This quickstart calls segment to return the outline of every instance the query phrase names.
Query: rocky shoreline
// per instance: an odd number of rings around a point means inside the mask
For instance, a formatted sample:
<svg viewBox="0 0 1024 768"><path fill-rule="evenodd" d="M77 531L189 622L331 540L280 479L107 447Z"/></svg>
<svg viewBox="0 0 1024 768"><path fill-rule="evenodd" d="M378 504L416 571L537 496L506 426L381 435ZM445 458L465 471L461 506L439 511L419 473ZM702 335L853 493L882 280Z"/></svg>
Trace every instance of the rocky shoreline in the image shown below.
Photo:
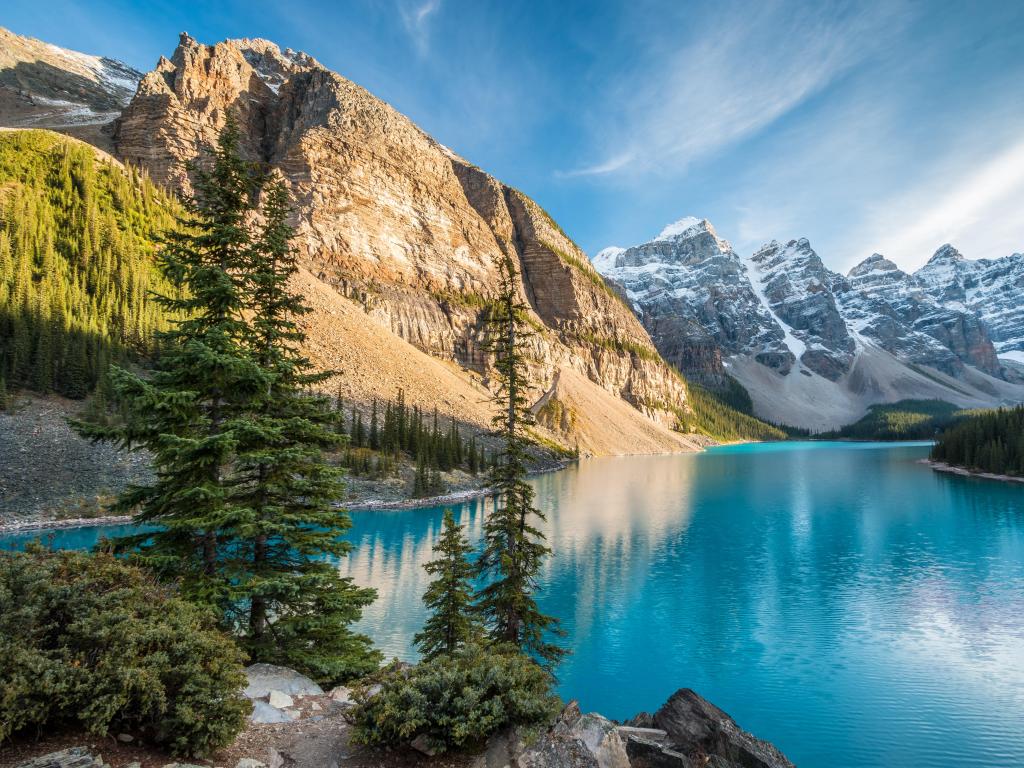
<svg viewBox="0 0 1024 768"><path fill-rule="evenodd" d="M653 714L642 713L622 724L596 713L583 713L577 701L570 701L552 724L528 732L515 728L497 733L473 752L436 755L422 739L413 739L406 746L381 749L353 745L350 713L354 704L351 690L342 686L327 692L310 679L288 668L256 663L246 670L248 684L243 694L254 703L249 725L231 746L203 762L224 768L386 768L412 766L427 768L694 768L795 768L775 746L743 730L729 715L686 687L678 690ZM6 754L0 749L0 768L167 768L201 768L188 763L176 762L142 742L135 734L122 733L102 743L74 741L74 734L44 737L38 742L25 742Z"/></svg>
<svg viewBox="0 0 1024 768"><path fill-rule="evenodd" d="M1024 483L1024 477L997 474L972 470L962 467L934 461L929 459L921 459L920 463L930 466L934 471L942 473L951 474L967 477L1013 483Z"/></svg>

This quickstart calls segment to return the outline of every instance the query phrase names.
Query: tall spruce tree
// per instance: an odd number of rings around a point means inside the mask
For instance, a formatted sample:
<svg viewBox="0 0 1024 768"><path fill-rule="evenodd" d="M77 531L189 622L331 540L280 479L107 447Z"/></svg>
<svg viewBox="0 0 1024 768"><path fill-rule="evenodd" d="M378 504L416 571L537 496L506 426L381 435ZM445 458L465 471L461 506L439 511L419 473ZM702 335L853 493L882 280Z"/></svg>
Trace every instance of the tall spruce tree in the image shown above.
<svg viewBox="0 0 1024 768"><path fill-rule="evenodd" d="M475 567L468 559L473 550L449 508L444 513L442 532L435 549L438 556L423 567L434 578L423 595L423 602L431 613L422 630L413 640L426 661L442 655L449 655L481 636L481 628L473 604L472 580Z"/></svg>
<svg viewBox="0 0 1024 768"><path fill-rule="evenodd" d="M290 242L293 234L287 186L276 176L263 185L261 212L265 221L251 247L245 271L250 327L244 343L268 381L237 429L238 453L234 468L231 518L227 520L232 553L225 564L236 633L253 660L297 667L321 681L338 681L370 672L381 660L365 636L352 633L348 626L375 597L375 590L358 587L340 575L333 561L347 554L351 546L340 538L352 524L346 512L332 505L344 495L340 470L326 463L323 452L345 442L336 430L337 417L328 398L312 393L312 388L330 378L331 372L314 373L299 347L306 338L296 321L310 310L301 296L291 291L287 282L298 270Z"/></svg>
<svg viewBox="0 0 1024 768"><path fill-rule="evenodd" d="M494 401L497 412L493 419L496 434L503 441L500 457L490 471L490 484L496 493L495 506L484 523L484 548L477 562L478 573L485 585L480 591L478 604L494 641L513 645L550 667L557 663L566 651L548 639L560 633L557 620L541 612L534 598L537 576L549 551L543 532L536 526L546 518L533 504L533 490L527 482L529 436L527 430L533 421L527 398L527 346L530 335L525 306L519 299L517 270L511 258L505 257L500 263L501 284L499 296L489 309L489 351L493 355Z"/></svg>
<svg viewBox="0 0 1024 768"><path fill-rule="evenodd" d="M228 543L224 528L236 515L231 502L232 487L225 481L239 440L235 431L248 404L266 390L269 381L241 343L248 330L242 314L246 308L244 274L252 243L246 221L254 186L253 170L239 157L239 130L231 120L221 134L211 167L194 169L194 198L186 204L186 215L164 239L158 265L169 282L186 290L178 295L160 295L159 302L180 320L159 336L161 352L152 375L145 379L123 368L112 367L111 383L125 413L124 423L109 427L79 423L80 432L95 438L114 440L128 446L145 448L151 454L156 477L152 484L130 488L118 499L117 509L136 512L136 524L160 526L153 532L120 540L117 544L164 577L180 579L185 596L224 610L229 585L220 565Z"/></svg>
<svg viewBox="0 0 1024 768"><path fill-rule="evenodd" d="M165 241L160 266L170 281L186 289L180 297L161 297L161 301L183 319L160 338L161 353L151 377L144 379L118 367L111 372L113 388L124 409L125 421L112 427L78 424L84 434L150 450L157 476L153 484L128 490L117 502L123 510L137 510L136 523L158 525L157 530L116 542L166 578L180 579L186 597L212 606L255 659L285 662L325 681L339 680L374 669L379 659L367 640L347 629L375 594L341 578L326 558L344 556L349 546L338 539L351 523L345 514L331 507L342 491L339 473L324 462L322 451L344 439L334 431L337 418L327 400L307 391L324 377L312 374L297 348L303 337L295 319L307 310L285 285L296 269L289 242L287 190L279 180L268 181L262 197L263 226L253 224L256 190L266 180L240 158L238 128L230 121L222 133L210 169L195 169L195 193L187 219Z"/></svg>

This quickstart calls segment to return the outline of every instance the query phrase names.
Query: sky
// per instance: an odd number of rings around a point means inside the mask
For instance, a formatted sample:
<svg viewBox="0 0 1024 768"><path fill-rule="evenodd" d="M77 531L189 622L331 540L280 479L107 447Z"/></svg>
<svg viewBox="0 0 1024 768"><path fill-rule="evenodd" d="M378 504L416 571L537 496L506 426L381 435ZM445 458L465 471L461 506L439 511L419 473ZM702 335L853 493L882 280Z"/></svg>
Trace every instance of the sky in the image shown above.
<svg viewBox="0 0 1024 768"><path fill-rule="evenodd" d="M709 219L740 253L750 253L766 241L807 237L828 266L843 271L878 251L908 270L921 266L942 243L951 242L969 258L993 258L1024 250L1024 3L1019 0L962 2L895 0L840 2L606 0L543 2L428 0L238 1L4 0L0 25L63 46L123 60L144 72L172 53L182 30L207 44L231 37L264 37L312 56L386 100L456 152L537 200L587 252L650 241L669 222L690 215Z"/></svg>

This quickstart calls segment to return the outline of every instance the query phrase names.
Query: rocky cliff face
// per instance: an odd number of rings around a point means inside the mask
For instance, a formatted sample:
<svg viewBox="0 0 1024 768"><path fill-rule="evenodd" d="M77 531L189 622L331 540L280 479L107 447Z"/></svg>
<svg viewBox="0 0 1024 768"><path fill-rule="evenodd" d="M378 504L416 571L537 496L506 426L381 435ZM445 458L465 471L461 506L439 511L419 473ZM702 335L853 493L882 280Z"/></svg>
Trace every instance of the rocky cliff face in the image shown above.
<svg viewBox="0 0 1024 768"><path fill-rule="evenodd" d="M806 239L768 243L748 258L741 257L705 221L689 218L671 225L653 241L627 249L609 247L594 257L594 264L610 279L622 287L662 354L689 374L714 384L712 353L693 353L694 346L713 345L720 351L724 368L750 390L758 416L817 429L854 420L872 403L914 397L935 397L967 405L992 405L1024 398L1019 376L1005 361L1024 357L1024 318L1024 257L1017 255L996 261L969 262L947 245L920 271L911 276L877 253L843 275L828 270Z"/></svg>
<svg viewBox="0 0 1024 768"><path fill-rule="evenodd" d="M108 128L131 98L142 75L124 63L109 58L84 54L13 33L0 26L0 126L21 128L46 128L56 130L85 139L105 150L111 149Z"/></svg>
<svg viewBox="0 0 1024 768"><path fill-rule="evenodd" d="M158 182L177 189L189 189L187 166L214 140L230 112L241 122L246 154L283 172L295 199L296 242L304 264L318 278L361 305L369 316L428 354L483 372L482 315L497 285L497 258L509 254L521 269L523 295L532 309L536 329L534 374L538 398L552 387L560 369L571 369L665 425L674 423L677 410L686 408L684 385L659 357L644 327L590 264L589 260L536 203L452 153L384 102L305 55L281 50L264 40L237 40L206 46L183 34L176 51L142 79L136 94L118 122L114 136L116 152L127 162L143 167Z"/></svg>
<svg viewBox="0 0 1024 768"><path fill-rule="evenodd" d="M935 301L977 317L983 324L994 345L997 356L1004 361L1024 362L1024 254L1018 253L998 259L967 260L953 246L945 245L936 252L925 266L913 274L911 281L915 288Z"/></svg>

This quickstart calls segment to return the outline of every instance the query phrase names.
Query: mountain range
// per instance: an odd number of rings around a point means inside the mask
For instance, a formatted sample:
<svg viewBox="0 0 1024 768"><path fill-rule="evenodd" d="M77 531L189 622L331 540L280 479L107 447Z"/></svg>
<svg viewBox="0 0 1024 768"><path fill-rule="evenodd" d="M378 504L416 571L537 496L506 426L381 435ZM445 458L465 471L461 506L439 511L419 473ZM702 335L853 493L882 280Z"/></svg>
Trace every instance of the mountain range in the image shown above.
<svg viewBox="0 0 1024 768"><path fill-rule="evenodd" d="M871 404L909 399L940 399L966 407L987 407L1024 400L1024 307L1024 255L1015 254L996 260L967 260L949 244L939 249L923 267L910 275L880 254L874 254L843 275L828 269L806 239L767 243L749 256L740 256L708 221L689 217L669 225L654 240L629 248L605 248L592 259L598 270L623 291L666 360L712 389L721 389L732 378L750 393L756 416L821 432L857 420Z"/></svg>
<svg viewBox="0 0 1024 768"><path fill-rule="evenodd" d="M284 50L265 40L233 40L207 46L182 33L177 47L144 76L111 59L88 56L4 32L0 125L54 129L83 137L174 193L190 190L188 165L214 143L230 112L240 122L245 156L280 171L292 192L296 246L303 269L296 283L316 310L304 320L309 337L307 353L318 365L342 373L332 385L346 401L368 410L373 399L393 399L401 389L407 402L480 427L489 425L484 319L490 299L498 292L498 258L509 254L518 266L534 332L531 376L538 420L548 439L587 454L650 453L698 449L708 438L679 431L681 420L700 422L689 402L686 382L661 357L633 312L596 272L587 257L538 204L443 146L386 103L302 53ZM81 132L82 116L88 115L90 131Z"/></svg>
<svg viewBox="0 0 1024 768"><path fill-rule="evenodd" d="M47 128L82 138L172 192L189 193L189 164L202 158L231 112L240 121L245 155L282 173L294 198L295 242L303 268L297 283L317 309L306 320L310 356L324 368L340 370L339 392L360 407L403 390L409 401L482 427L489 421L483 315L497 287L497 258L509 254L518 265L534 331L532 379L538 419L550 440L594 454L639 453L696 449L706 441L708 419L683 376L721 394L747 389L738 405L771 422L824 431L856 420L874 403L929 397L975 408L1024 401L1024 255L972 262L947 245L912 275L876 253L843 276L827 268L806 239L770 243L743 257L705 220L682 218L646 244L604 250L591 260L538 204L436 141L394 108L308 56L257 38L204 45L183 32L174 51L145 75L114 59L78 53L0 29L0 125L9 128ZM766 435L753 426L740 436Z"/></svg>

